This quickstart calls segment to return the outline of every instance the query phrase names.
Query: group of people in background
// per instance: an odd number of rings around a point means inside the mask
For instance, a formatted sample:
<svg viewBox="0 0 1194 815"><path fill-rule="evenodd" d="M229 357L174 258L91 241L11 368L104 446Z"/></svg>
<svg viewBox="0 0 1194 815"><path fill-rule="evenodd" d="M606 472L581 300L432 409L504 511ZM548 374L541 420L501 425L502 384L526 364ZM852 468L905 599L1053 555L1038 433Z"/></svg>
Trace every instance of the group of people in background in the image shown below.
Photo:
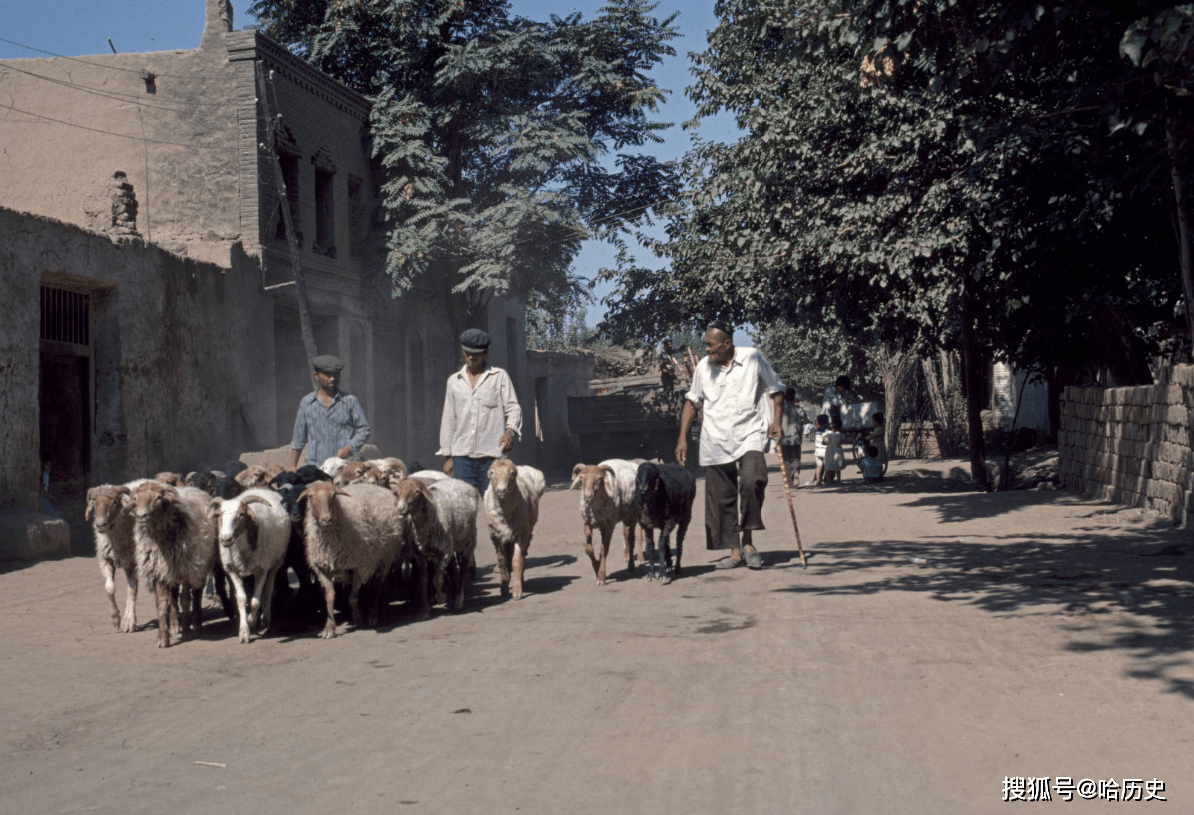
<svg viewBox="0 0 1194 815"><path fill-rule="evenodd" d="M860 400L853 395L851 380L846 376L839 376L833 386L826 390L821 413L811 420L792 387L786 390L782 407L782 434L779 441L786 478L791 486L800 487L802 440L808 435L814 439L815 472L813 478L802 486L818 486L840 482L846 465L842 419L842 407ZM876 413L872 415L874 426L866 443L865 455L858 464L866 483L877 483L883 480L887 457L884 436L884 414Z"/></svg>

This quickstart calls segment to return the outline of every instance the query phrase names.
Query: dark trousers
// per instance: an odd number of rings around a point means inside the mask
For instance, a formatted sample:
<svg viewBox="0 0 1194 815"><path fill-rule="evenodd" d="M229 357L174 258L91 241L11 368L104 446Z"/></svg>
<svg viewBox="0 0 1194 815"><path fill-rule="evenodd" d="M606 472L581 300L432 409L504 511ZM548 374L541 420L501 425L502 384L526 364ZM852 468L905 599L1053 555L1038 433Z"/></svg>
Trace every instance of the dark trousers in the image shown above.
<svg viewBox="0 0 1194 815"><path fill-rule="evenodd" d="M495 459L493 457L475 458L456 456L453 459L453 478L464 481L474 486L483 496L489 484L488 469Z"/></svg>
<svg viewBox="0 0 1194 815"><path fill-rule="evenodd" d="M740 547L739 530L764 530L761 512L767 481L767 469L763 454L757 451L748 451L737 462L705 467L705 514L706 548L710 550L734 549Z"/></svg>

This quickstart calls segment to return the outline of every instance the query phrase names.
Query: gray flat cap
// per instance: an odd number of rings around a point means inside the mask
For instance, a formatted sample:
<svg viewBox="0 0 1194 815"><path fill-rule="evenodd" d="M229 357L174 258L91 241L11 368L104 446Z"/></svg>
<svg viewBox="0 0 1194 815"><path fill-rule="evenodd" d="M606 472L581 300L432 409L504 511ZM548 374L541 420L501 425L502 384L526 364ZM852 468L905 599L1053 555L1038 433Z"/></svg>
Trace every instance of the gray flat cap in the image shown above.
<svg viewBox="0 0 1194 815"><path fill-rule="evenodd" d="M477 353L487 350L490 344L490 338L486 332L479 329L473 328L465 331L461 334L459 340L464 350L473 353Z"/></svg>
<svg viewBox="0 0 1194 815"><path fill-rule="evenodd" d="M338 357L331 355L321 355L314 358L312 361L313 368L317 371L332 373L341 371L344 367L343 361Z"/></svg>

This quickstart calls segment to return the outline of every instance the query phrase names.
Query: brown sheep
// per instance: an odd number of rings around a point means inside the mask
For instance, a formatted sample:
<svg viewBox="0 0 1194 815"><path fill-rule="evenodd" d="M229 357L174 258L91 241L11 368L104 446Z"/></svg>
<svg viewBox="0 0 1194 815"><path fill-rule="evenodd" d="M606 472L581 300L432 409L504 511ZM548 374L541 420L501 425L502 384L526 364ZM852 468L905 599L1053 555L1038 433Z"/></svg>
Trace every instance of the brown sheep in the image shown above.
<svg viewBox="0 0 1194 815"><path fill-rule="evenodd" d="M501 596L511 595L516 600L522 598L525 560L538 514L539 499L545 490L545 480L542 472L533 467L515 465L513 461L503 457L495 460L488 469L489 486L484 495L484 501L491 538L495 548L501 584Z"/></svg>
<svg viewBox="0 0 1194 815"><path fill-rule="evenodd" d="M266 467L258 465L251 465L235 475L234 479L240 484L243 489L247 489L259 487L267 487L270 480L273 476Z"/></svg>
<svg viewBox="0 0 1194 815"><path fill-rule="evenodd" d="M110 602L112 623L122 633L133 632L136 627L135 606L138 588L136 549L133 536L134 518L127 504L131 490L126 486L101 485L88 490L85 518L93 523L97 561L105 582L105 589ZM122 615L116 603L114 578L116 567L124 571L127 585L125 607Z"/></svg>

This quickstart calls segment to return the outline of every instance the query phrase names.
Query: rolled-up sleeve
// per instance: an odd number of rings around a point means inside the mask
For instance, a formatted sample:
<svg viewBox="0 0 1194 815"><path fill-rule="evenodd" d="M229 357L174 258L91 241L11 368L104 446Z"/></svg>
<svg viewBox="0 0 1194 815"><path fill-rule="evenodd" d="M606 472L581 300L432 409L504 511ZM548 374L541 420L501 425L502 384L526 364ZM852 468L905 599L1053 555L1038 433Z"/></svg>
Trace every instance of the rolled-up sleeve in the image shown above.
<svg viewBox="0 0 1194 815"><path fill-rule="evenodd" d="M371 435L371 428L359 400L354 397L350 406L350 417L354 430L348 444L352 455L356 455Z"/></svg>
<svg viewBox="0 0 1194 815"><path fill-rule="evenodd" d="M445 391L444 402L440 428L439 445L436 455L443 456L450 456L455 455L452 448L456 432L457 414L453 392L453 377L449 377Z"/></svg>
<svg viewBox="0 0 1194 815"><path fill-rule="evenodd" d="M522 413L512 381L504 371L500 391L502 397L505 421L505 427L513 431L516 436L521 439Z"/></svg>
<svg viewBox="0 0 1194 815"><path fill-rule="evenodd" d="M308 439L308 428L305 402L301 402L296 417L292 439L292 449L297 450L301 450L306 446Z"/></svg>
<svg viewBox="0 0 1194 815"><path fill-rule="evenodd" d="M761 352L757 354L758 360L758 367L760 380L766 388L769 395L773 395L777 393L784 393L786 388L765 356Z"/></svg>

